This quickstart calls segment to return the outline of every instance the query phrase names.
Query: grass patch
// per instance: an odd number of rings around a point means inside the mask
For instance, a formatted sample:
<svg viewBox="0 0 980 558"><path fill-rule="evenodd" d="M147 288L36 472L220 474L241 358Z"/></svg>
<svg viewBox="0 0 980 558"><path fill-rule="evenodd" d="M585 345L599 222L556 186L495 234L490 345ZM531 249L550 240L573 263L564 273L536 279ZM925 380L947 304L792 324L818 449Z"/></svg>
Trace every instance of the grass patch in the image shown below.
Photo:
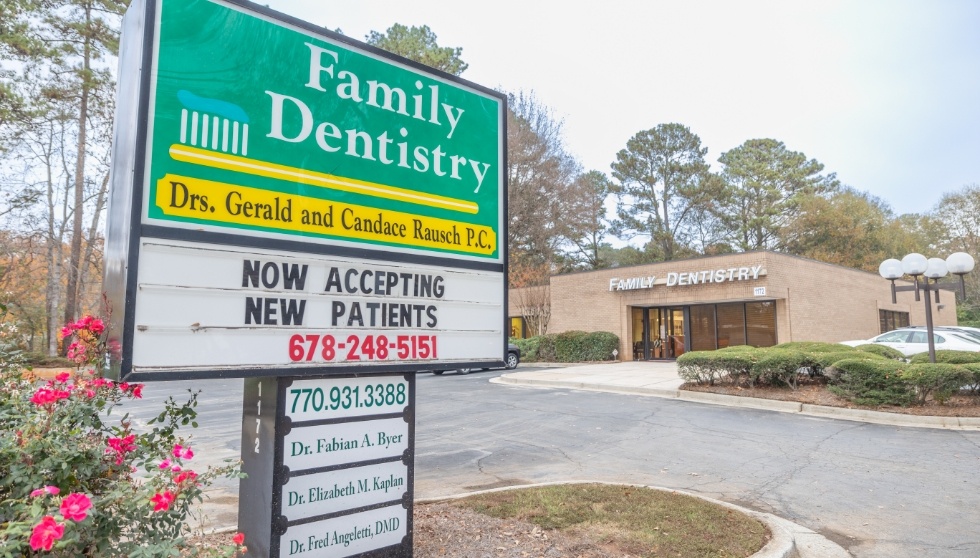
<svg viewBox="0 0 980 558"><path fill-rule="evenodd" d="M612 546L624 552L643 557L666 556L681 558L696 558L718 557L734 558L747 557L759 550L770 539L767 529L760 521L741 513L691 496L640 487L597 484L574 484L549 486L496 492L468 497L450 503L497 518L526 520L547 530L557 530L590 537L598 543Z"/></svg>

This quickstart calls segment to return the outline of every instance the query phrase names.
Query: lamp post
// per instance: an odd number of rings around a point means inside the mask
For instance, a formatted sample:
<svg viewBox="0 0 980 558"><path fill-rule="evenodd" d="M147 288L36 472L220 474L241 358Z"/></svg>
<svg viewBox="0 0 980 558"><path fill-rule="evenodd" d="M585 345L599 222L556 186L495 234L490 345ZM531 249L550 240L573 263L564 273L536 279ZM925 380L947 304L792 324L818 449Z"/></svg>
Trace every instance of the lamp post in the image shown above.
<svg viewBox="0 0 980 558"><path fill-rule="evenodd" d="M920 301L920 290L925 292L925 312L930 362L935 363L935 344L933 334L933 327L931 293L936 292L936 302L940 303L940 287L938 280L950 273L959 276L961 296L966 299L964 275L972 271L975 264L974 257L962 252L952 253L945 261L939 258L929 258L917 253L908 254L900 261L896 259L889 259L882 262L879 267L879 273L882 277L891 281L892 303L897 304L897 291L915 291L915 301ZM904 275L911 275L914 282L914 286L896 286L895 281ZM923 279L920 285L920 275Z"/></svg>

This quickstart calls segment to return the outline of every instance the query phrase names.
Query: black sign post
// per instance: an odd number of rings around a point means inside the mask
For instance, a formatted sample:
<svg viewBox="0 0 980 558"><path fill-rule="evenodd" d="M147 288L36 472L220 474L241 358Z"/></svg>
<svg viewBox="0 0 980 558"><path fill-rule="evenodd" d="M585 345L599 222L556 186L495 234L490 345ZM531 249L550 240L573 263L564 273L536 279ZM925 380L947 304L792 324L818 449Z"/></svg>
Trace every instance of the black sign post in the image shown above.
<svg viewBox="0 0 980 558"><path fill-rule="evenodd" d="M359 375L291 378L273 377L245 379L242 437L242 471L249 475L240 482L239 530L245 534L249 557L411 557L415 427L415 378L413 373L393 375Z"/></svg>

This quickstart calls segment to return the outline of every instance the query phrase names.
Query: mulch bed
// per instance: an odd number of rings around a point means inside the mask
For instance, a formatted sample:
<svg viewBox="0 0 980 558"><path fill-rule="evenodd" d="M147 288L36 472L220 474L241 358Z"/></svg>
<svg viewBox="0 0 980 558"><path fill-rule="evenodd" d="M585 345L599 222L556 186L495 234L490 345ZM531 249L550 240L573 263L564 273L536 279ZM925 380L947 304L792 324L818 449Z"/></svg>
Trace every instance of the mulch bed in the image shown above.
<svg viewBox="0 0 980 558"><path fill-rule="evenodd" d="M636 558L622 550L602 543L586 536L556 531L545 531L529 522L515 519L499 519L446 503L418 504L414 509L414 558ZM224 544L230 544L232 533L195 536L188 540L192 546L181 556L190 556L196 551L219 549Z"/></svg>

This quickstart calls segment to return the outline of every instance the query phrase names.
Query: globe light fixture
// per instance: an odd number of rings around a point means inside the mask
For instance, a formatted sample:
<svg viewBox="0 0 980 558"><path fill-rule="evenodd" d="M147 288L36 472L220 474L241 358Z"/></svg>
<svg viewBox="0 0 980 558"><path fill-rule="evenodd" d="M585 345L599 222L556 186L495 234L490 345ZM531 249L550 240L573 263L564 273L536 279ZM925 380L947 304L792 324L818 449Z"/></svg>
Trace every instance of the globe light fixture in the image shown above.
<svg viewBox="0 0 980 558"><path fill-rule="evenodd" d="M900 261L896 259L887 259L879 265L879 274L891 283L892 303L897 305L897 291L915 291L915 301L920 301L920 290L925 292L925 310L930 362L936 363L931 293L935 292L937 305L940 301L940 289L949 287L939 285L939 279L951 274L959 276L961 296L966 297L964 275L972 271L975 264L974 257L960 251L952 254L944 260L940 258L926 258L923 254L914 253L908 254ZM910 286L896 286L895 281L904 275L911 276L914 284Z"/></svg>
<svg viewBox="0 0 980 558"><path fill-rule="evenodd" d="M902 262L896 259L887 259L880 264L879 269L879 274L886 279L893 280L901 278L904 273L902 267Z"/></svg>
<svg viewBox="0 0 980 558"><path fill-rule="evenodd" d="M945 260L938 258L929 258L927 261L927 268L923 274L930 279L938 279L946 276L948 272L947 269L947 265Z"/></svg>
<svg viewBox="0 0 980 558"><path fill-rule="evenodd" d="M916 253L912 253L905 256L901 261L903 272L914 277L923 274L926 270L928 266L928 261L926 257L921 254Z"/></svg>

